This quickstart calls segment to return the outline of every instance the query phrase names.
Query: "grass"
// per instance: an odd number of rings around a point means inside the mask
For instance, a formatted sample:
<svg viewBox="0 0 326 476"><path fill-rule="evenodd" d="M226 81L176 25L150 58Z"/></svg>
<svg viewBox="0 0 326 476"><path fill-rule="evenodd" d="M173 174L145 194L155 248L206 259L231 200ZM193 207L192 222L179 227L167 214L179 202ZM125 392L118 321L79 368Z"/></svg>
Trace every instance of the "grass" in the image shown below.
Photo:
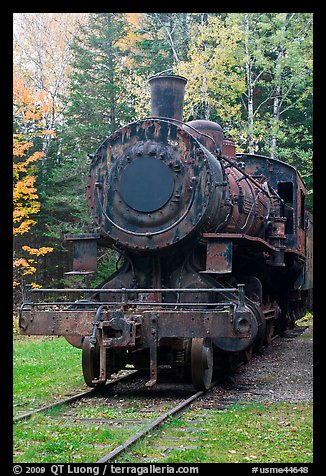
<svg viewBox="0 0 326 476"><path fill-rule="evenodd" d="M129 453L118 458L116 462L159 462L164 463L213 462L306 463L312 462L312 403L297 403L258 404L248 403L240 405L233 405L223 412L212 409L194 409L184 413L176 420L172 419L147 439L136 444ZM135 430L140 428L157 415L140 413L143 402L128 400L123 407L114 408L114 403L92 399L88 405L75 406L74 418L62 419L61 414L69 411L67 407L53 409L45 414L37 414L29 420L19 422L14 425L14 462L93 462L126 439ZM82 377L81 362L81 351L72 346L63 338L43 338L19 337L14 340L14 413L39 407L52 401L87 389ZM128 423L121 425L96 423L90 424L79 422L76 418L144 420L140 423ZM312 319L308 316L299 321L298 325L307 325L312 332ZM298 338L308 338L306 333Z"/></svg>
<svg viewBox="0 0 326 476"><path fill-rule="evenodd" d="M195 409L187 411L178 419L172 419L146 439L136 444L130 452L119 457L116 463L154 462L164 463L245 462L270 463L312 463L312 404L293 404L289 403L267 404L248 404L233 405L223 412L205 409ZM14 461L39 463L50 462L94 462L127 439L133 431L137 431L156 416L143 413L135 408L118 408L110 407L93 399L87 406L83 404L74 408L73 412L70 416L68 407L52 409L44 415L34 415L31 420L16 423L14 431ZM117 425L113 421L105 423L98 421L79 421L85 418L104 419L110 420L119 419L126 423Z"/></svg>
<svg viewBox="0 0 326 476"><path fill-rule="evenodd" d="M306 315L297 321L296 320L296 325L301 326L306 326L307 328L301 338L306 339L312 339L313 337L313 315L309 312L307 312Z"/></svg>
<svg viewBox="0 0 326 476"><path fill-rule="evenodd" d="M179 419L164 425L159 433L151 435L149 439L137 445L131 454L119 459L115 462L137 462L141 461L166 463L207 462L222 462L293 463L297 462L304 463L312 462L312 404L298 404L282 403L265 405L248 403L241 405L233 405L227 410L223 412L212 410L190 410Z"/></svg>
<svg viewBox="0 0 326 476"><path fill-rule="evenodd" d="M14 462L25 462L43 463L48 462L94 462L117 445L130 436L133 431L147 424L149 419L158 416L150 413L144 416L141 412L144 402L140 401L132 402L128 400L122 408L111 407L109 403L103 404L100 398L90 399L88 403L75 404L72 416L64 419L62 415L70 411L70 407L66 406L54 408L41 414L37 414L25 421L16 422L13 429L14 453ZM14 341L14 370L13 375L14 381L13 394L14 415L50 403L67 395L74 394L87 389L82 376L81 361L81 350L70 345L64 338L46 338L16 337ZM140 420L141 423L127 422L123 425L81 422L77 419L103 419Z"/></svg>
<svg viewBox="0 0 326 476"><path fill-rule="evenodd" d="M14 416L18 412L27 411L49 403L66 395L76 393L87 389L82 376L81 363L81 351L68 343L63 337L57 338L51 338L22 337L14 339L13 352L13 392L14 398L13 402Z"/></svg>
<svg viewBox="0 0 326 476"><path fill-rule="evenodd" d="M145 423L144 416L139 413L109 408L94 400L85 405L85 402L72 411L67 406L51 410L42 415L34 415L31 420L18 422L15 426L14 433L14 462L42 463L49 462L63 463L72 462L76 463L87 462L95 462L130 436L132 432L141 428ZM135 423L126 422L118 425L113 422L105 423L100 420L109 420L116 418L120 421L134 419ZM87 422L86 418L99 419L100 421L92 420ZM137 419L143 422L138 424Z"/></svg>

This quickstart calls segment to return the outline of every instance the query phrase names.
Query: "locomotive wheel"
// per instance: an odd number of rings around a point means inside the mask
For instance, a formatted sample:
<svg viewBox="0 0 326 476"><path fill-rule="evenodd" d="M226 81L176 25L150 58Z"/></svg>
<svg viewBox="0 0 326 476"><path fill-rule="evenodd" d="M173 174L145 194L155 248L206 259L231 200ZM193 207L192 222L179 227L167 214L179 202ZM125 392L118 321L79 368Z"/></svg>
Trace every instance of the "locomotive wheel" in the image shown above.
<svg viewBox="0 0 326 476"><path fill-rule="evenodd" d="M193 338L191 345L191 370L192 382L194 386L197 390L205 390L209 388L211 384L212 380L213 368L213 350L212 343L211 339L197 338Z"/></svg>
<svg viewBox="0 0 326 476"><path fill-rule="evenodd" d="M93 381L99 378L100 370L100 362L99 349L98 345L93 346L90 342L90 337L86 336L84 339L82 347L82 369L85 382L89 387L95 387L100 385ZM102 385L106 382L101 382Z"/></svg>

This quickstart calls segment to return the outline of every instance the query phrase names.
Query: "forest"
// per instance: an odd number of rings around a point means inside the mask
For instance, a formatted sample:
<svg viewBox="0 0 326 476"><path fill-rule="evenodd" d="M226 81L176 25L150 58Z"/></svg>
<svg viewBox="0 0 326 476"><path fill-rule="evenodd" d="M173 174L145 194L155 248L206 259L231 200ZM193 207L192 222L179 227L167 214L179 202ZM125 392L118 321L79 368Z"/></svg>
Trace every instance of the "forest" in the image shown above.
<svg viewBox="0 0 326 476"><path fill-rule="evenodd" d="M121 126L137 119L150 116L149 77L162 73L177 74L187 78L184 120L205 119L217 122L223 127L225 137L235 140L238 152L258 153L287 162L297 168L308 189L308 207L312 211L313 195L312 169L313 123L313 13L14 13L13 18L13 167L14 303L18 305L22 296L22 285L28 283L35 287L62 287L76 285L97 286L115 267L116 254L111 250L99 250L97 274L87 278L65 275L71 268L71 252L63 238L64 233L78 233L94 231L85 196L85 188L91 156L106 137Z"/></svg>

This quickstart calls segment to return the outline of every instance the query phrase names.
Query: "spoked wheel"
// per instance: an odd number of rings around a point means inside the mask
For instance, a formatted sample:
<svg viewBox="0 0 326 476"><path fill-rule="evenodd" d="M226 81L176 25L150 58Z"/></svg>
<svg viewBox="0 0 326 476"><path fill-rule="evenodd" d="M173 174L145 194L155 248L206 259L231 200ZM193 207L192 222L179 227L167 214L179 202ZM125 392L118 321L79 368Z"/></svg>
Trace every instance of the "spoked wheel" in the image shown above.
<svg viewBox="0 0 326 476"><path fill-rule="evenodd" d="M96 343L94 347L90 342L90 337L86 336L84 339L82 347L82 369L85 382L89 387L95 387L101 384L106 383L102 381L98 383L94 382L94 380L99 379L100 371L100 358L99 347Z"/></svg>
<svg viewBox="0 0 326 476"><path fill-rule="evenodd" d="M211 339L197 338L193 338L191 345L191 368L192 382L194 386L197 390L204 390L209 388L211 384L212 380L213 368L213 350L212 343Z"/></svg>

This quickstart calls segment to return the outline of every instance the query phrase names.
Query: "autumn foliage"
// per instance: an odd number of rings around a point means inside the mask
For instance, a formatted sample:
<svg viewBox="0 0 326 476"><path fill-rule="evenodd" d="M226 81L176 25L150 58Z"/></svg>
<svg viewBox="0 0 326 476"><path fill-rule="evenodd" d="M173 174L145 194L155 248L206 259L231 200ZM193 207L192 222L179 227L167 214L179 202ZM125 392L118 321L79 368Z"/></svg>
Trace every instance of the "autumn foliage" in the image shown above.
<svg viewBox="0 0 326 476"><path fill-rule="evenodd" d="M49 96L43 91L34 91L26 86L24 82L19 76L15 76L13 81L14 115L13 156L13 202L14 206L13 219L13 237L28 234L32 226L36 224L35 216L40 210L40 204L36 186L37 174L36 163L45 157L42 147L42 138L48 134L54 134L54 132L44 129L44 117L50 113L52 105ZM15 246L13 266L14 266L14 287L18 286L26 276L33 275L36 271L36 258L54 250L50 247L31 248L25 244L18 248Z"/></svg>

